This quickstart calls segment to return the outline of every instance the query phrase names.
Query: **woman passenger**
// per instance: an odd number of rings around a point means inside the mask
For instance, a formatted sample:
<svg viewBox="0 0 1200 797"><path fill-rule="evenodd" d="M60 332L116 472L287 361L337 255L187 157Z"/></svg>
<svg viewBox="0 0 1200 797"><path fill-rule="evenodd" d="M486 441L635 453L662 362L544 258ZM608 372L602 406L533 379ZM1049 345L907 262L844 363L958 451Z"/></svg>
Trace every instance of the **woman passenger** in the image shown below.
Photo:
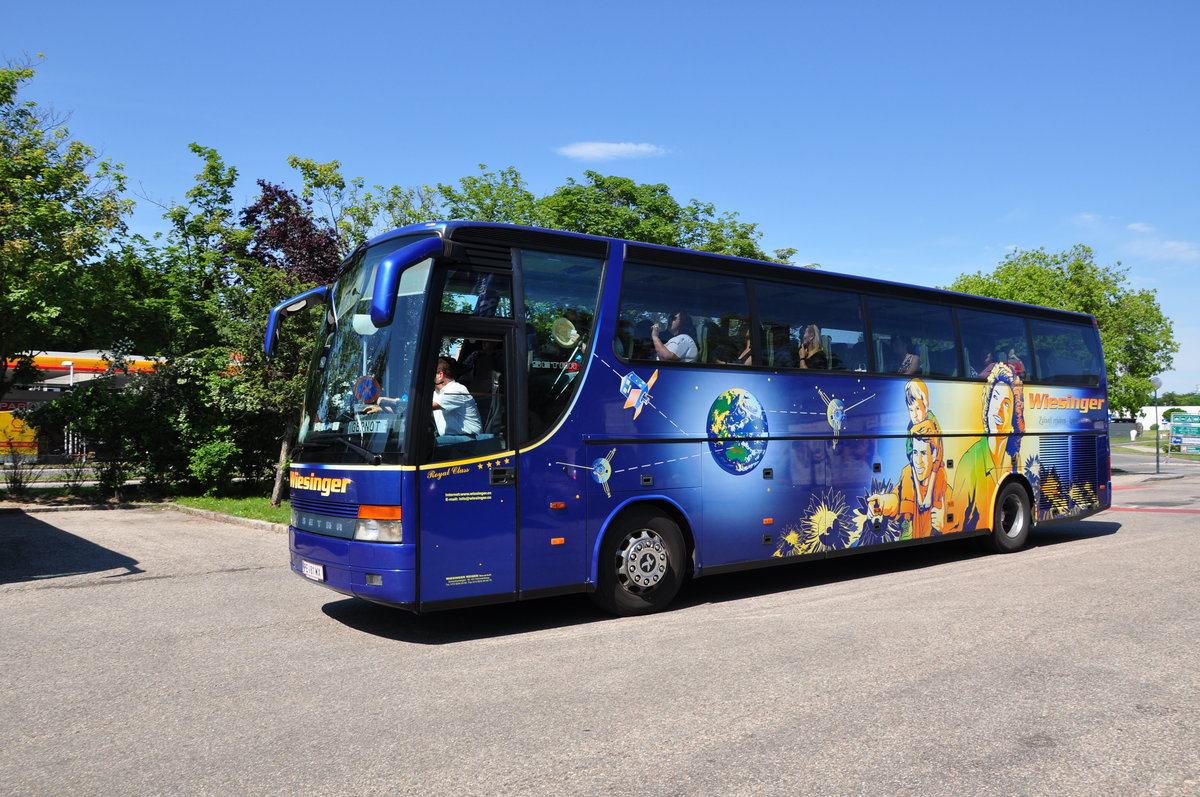
<svg viewBox="0 0 1200 797"><path fill-rule="evenodd" d="M820 344L821 337L820 328L813 323L805 327L798 350L798 368L807 369L828 370L828 359Z"/></svg>

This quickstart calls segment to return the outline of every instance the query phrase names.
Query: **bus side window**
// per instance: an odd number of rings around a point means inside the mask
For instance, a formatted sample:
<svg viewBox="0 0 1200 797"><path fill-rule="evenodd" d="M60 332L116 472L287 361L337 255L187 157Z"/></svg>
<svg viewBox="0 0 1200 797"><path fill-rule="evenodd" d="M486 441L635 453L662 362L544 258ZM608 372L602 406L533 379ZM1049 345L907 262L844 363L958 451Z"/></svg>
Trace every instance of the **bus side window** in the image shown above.
<svg viewBox="0 0 1200 797"><path fill-rule="evenodd" d="M1022 317L972 310L958 309L957 315L964 343L962 353L967 375L974 378L986 380L997 365L1003 363L1018 377L1025 378L1026 363L1030 362L1028 341L1025 328L1025 322Z"/></svg>
<svg viewBox="0 0 1200 797"><path fill-rule="evenodd" d="M756 283L760 324L758 334L764 356L762 364L775 368L843 371L848 370L866 370L862 302L858 294L803 285L764 282Z"/></svg>
<svg viewBox="0 0 1200 797"><path fill-rule="evenodd" d="M955 337L952 312L949 307L888 297L870 297L869 306L877 372L894 374L958 376L958 349Z"/></svg>
<svg viewBox="0 0 1200 797"><path fill-rule="evenodd" d="M1094 327L1038 320L1031 320L1030 325L1032 333L1038 380L1084 386L1098 386L1101 381L1099 346Z"/></svg>
<svg viewBox="0 0 1200 797"><path fill-rule="evenodd" d="M592 354L592 336L603 263L601 259L549 252L522 250L521 257L525 291L526 335L528 354L526 365L528 440L536 439L554 426L574 394L578 380ZM622 345L619 334L614 345Z"/></svg>
<svg viewBox="0 0 1200 797"><path fill-rule="evenodd" d="M652 329L657 323L660 343L683 362L718 364L727 363L732 345L732 330L744 324L749 315L746 279L734 275L630 263L626 265L622 281L619 317L633 326L631 359L635 361L652 361L660 359L660 350L653 344Z"/></svg>

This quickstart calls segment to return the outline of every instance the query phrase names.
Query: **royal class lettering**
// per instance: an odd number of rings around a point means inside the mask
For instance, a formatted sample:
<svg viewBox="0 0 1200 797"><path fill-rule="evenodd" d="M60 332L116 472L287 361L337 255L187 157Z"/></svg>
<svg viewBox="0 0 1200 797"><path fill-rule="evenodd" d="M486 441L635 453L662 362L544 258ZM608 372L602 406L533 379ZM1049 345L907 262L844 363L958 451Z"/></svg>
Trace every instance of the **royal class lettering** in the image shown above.
<svg viewBox="0 0 1200 797"><path fill-rule="evenodd" d="M353 479L345 478L320 477L315 474L303 475L296 472L291 472L289 482L291 489L306 490L317 492L322 496L328 496L332 493L345 494Z"/></svg>
<svg viewBox="0 0 1200 797"><path fill-rule="evenodd" d="M1102 409L1105 405L1105 399L1094 398L1060 397L1053 396L1048 393L1031 393L1030 398L1030 406L1035 409L1047 409L1076 410L1081 413Z"/></svg>

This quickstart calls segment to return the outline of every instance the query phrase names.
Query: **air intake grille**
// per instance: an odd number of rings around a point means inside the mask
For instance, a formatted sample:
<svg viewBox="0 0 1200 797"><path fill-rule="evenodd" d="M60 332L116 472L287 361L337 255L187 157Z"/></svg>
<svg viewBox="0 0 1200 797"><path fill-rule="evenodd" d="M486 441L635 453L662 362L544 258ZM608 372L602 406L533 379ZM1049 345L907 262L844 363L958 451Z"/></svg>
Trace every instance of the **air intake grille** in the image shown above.
<svg viewBox="0 0 1200 797"><path fill-rule="evenodd" d="M1099 474L1097 451L1098 447L1097 437L1089 435L1043 437L1040 441L1038 458L1040 466L1034 474L1037 499L1036 513L1039 520L1076 515L1094 506Z"/></svg>
<svg viewBox="0 0 1200 797"><path fill-rule="evenodd" d="M357 517L359 506L355 504L350 504L292 497L290 501L292 507L297 510L335 517Z"/></svg>
<svg viewBox="0 0 1200 797"><path fill-rule="evenodd" d="M1068 437L1054 436L1040 438L1039 452L1040 468L1037 473L1036 498L1037 502L1036 515L1040 520L1063 514L1065 510L1066 493L1069 489L1070 477L1069 468L1070 462Z"/></svg>
<svg viewBox="0 0 1200 797"><path fill-rule="evenodd" d="M472 266L478 266L507 269L512 269L512 259L510 247L488 243L469 242L463 244L467 254L469 262Z"/></svg>
<svg viewBox="0 0 1200 797"><path fill-rule="evenodd" d="M1098 471L1097 438L1093 436L1078 435L1071 438L1072 467L1072 485L1088 484L1092 490L1096 489L1098 481Z"/></svg>

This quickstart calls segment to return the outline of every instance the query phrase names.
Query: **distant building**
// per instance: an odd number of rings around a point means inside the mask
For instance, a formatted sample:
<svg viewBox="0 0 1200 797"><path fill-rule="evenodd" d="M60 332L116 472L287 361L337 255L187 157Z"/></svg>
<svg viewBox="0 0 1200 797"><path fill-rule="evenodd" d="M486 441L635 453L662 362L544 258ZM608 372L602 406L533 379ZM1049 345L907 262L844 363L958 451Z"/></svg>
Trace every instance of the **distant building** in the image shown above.
<svg viewBox="0 0 1200 797"><path fill-rule="evenodd" d="M1138 414L1138 422L1142 424L1143 429L1148 430L1154 425L1159 424L1160 420L1159 415L1171 409L1182 409L1185 413L1194 414L1200 414L1200 406L1190 405L1177 405L1160 403L1157 408L1153 406L1143 407Z"/></svg>
<svg viewBox="0 0 1200 797"><path fill-rule="evenodd" d="M111 354L96 349L75 352L45 351L36 353L32 359L39 372L39 379L26 387L9 390L0 400L0 457L18 456L35 457L39 455L39 433L27 425L15 414L32 409L39 404L53 400L62 392L99 377L108 372ZM60 434L40 435L44 440L62 440L61 444L51 442L51 447L63 451L40 451L44 454L75 454L76 441L65 431ZM124 360L130 372L144 372L152 369L160 359L131 354ZM124 378L117 376L119 384Z"/></svg>

